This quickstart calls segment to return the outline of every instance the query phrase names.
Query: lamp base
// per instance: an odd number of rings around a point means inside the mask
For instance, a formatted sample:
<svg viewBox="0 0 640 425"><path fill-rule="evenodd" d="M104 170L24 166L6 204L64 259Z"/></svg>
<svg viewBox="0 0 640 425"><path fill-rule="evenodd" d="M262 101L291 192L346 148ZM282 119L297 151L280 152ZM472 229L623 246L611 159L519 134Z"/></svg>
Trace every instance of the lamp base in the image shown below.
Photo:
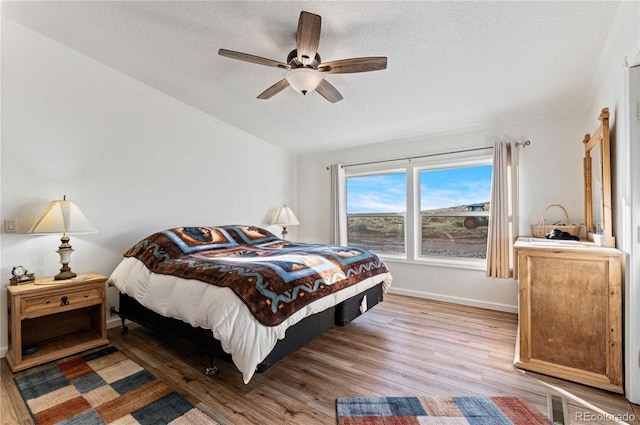
<svg viewBox="0 0 640 425"><path fill-rule="evenodd" d="M65 280L70 279L76 277L76 273L72 272L69 266L70 258L72 252L74 251L69 243L69 237L64 234L61 238L61 245L59 246L57 251L60 256L60 263L62 264L62 268L60 269L60 273L54 276L54 280Z"/></svg>
<svg viewBox="0 0 640 425"><path fill-rule="evenodd" d="M54 280L65 280L73 278L77 276L77 274L71 271L67 264L64 264L62 268L61 267L61 272L54 276Z"/></svg>

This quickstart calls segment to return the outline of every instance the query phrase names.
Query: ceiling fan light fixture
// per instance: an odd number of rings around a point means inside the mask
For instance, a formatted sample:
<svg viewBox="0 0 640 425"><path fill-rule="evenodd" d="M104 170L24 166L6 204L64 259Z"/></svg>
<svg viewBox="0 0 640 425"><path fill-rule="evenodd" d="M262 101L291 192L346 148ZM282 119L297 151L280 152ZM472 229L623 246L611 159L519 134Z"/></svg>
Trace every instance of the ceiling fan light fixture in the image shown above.
<svg viewBox="0 0 640 425"><path fill-rule="evenodd" d="M297 68L287 72L286 79L291 87L295 90L306 95L306 94L315 90L323 79L322 74L316 70L308 68Z"/></svg>

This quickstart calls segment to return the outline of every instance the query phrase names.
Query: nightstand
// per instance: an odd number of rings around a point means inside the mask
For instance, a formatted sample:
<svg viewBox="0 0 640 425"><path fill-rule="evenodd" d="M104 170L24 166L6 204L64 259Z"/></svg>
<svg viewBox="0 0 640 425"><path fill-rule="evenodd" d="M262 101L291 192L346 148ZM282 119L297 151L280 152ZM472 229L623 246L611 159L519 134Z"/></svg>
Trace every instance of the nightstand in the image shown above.
<svg viewBox="0 0 640 425"><path fill-rule="evenodd" d="M31 283L20 285L6 285L9 311L9 348L6 358L11 370L15 372L48 362L109 343L106 334L106 277L98 274L86 273L69 280L39 279Z"/></svg>

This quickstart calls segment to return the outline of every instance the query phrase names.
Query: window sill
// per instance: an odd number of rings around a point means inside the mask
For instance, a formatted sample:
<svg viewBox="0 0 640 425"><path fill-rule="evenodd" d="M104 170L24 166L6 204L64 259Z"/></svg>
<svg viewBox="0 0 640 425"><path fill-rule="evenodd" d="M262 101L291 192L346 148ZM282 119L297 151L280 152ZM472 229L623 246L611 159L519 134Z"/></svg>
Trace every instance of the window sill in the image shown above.
<svg viewBox="0 0 640 425"><path fill-rule="evenodd" d="M411 264L424 266L453 268L486 272L486 260L470 260L448 259L415 259L411 260L403 257L380 254L377 255L385 262L394 263Z"/></svg>

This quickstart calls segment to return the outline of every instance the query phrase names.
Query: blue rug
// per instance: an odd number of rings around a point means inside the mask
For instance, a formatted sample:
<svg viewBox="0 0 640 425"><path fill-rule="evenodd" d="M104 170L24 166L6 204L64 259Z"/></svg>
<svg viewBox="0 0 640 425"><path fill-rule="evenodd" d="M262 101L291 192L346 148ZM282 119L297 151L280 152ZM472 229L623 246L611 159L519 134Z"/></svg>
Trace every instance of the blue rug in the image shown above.
<svg viewBox="0 0 640 425"><path fill-rule="evenodd" d="M426 425L430 424L481 425L551 425L550 421L531 405L519 397L428 397L376 397L338 398L336 402L338 425Z"/></svg>

